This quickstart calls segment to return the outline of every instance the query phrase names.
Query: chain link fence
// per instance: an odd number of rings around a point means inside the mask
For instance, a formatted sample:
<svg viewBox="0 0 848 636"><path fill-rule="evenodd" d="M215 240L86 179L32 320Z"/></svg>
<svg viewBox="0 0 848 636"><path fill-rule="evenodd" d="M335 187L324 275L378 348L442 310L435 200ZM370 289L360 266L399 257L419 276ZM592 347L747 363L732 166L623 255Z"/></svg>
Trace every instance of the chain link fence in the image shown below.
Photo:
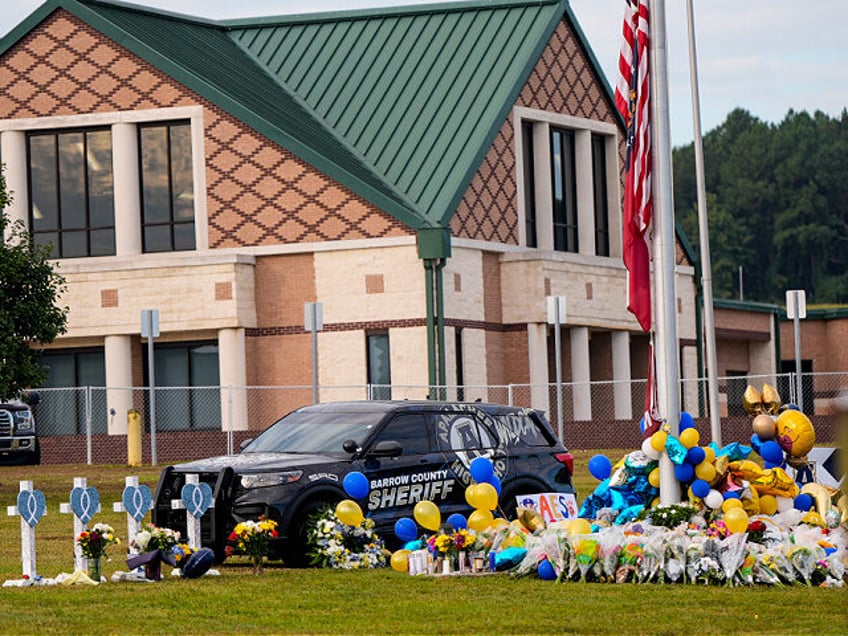
<svg viewBox="0 0 848 636"><path fill-rule="evenodd" d="M150 389L91 387L39 389L40 401L34 408L42 463L73 463L124 464L128 457L128 412L137 411L141 422L142 462L152 463L154 446L156 463L163 464L238 452L241 444L295 408L313 403L313 386L213 387L157 387L151 395ZM445 386L441 387L390 385L318 386L318 402L368 399L478 401L543 409L559 437L572 450L638 448L641 443L640 420L645 409L645 380L626 382L602 382L537 385L519 384L492 386ZM750 417L742 408L742 397L749 383L760 390L765 383L776 388L784 403L798 403L797 376L790 374L732 377L718 378L719 399L723 443L734 441L749 442L751 434ZM803 374L800 380L805 413L813 419L819 445L837 440L837 419L833 399L848 392L848 373ZM703 443L710 442L707 379L681 381L681 409L693 415Z"/></svg>

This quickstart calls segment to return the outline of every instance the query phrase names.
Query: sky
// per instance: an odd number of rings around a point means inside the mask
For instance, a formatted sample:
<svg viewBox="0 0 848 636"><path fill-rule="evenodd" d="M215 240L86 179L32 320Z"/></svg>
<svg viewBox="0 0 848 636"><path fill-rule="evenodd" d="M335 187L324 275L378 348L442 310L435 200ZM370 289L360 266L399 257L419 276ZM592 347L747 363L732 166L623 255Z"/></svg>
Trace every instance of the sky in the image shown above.
<svg viewBox="0 0 848 636"><path fill-rule="evenodd" d="M720 125L734 108L741 107L762 121L779 124L790 110L825 113L836 119L848 105L848 75L844 63L844 26L848 21L848 3L843 0L823 0L802 4L788 0L693 0L701 128L704 134ZM145 0L133 3L210 19L225 19L420 4L421 0L313 0L307 3L299 0ZM694 130L686 7L687 0L665 0L671 132L674 147L692 142ZM620 42L623 0L571 0L572 8L609 82L614 85ZM0 35L5 35L40 5L41 0L3 0L3 10L0 14Z"/></svg>

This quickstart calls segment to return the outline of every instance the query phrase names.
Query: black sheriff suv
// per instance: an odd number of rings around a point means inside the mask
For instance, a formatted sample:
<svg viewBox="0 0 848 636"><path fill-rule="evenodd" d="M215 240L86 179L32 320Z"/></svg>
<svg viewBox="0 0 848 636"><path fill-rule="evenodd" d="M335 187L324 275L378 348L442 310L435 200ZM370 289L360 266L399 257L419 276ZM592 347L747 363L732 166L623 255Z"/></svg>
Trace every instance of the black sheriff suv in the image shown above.
<svg viewBox="0 0 848 636"><path fill-rule="evenodd" d="M465 489L472 481L469 465L477 456L489 457L501 482L500 509L508 518L514 518L517 495L551 492L572 493L573 457L556 439L549 423L540 411L493 404L425 401L362 401L318 404L297 409L270 426L235 455L214 457L164 468L155 493L153 524L185 532L185 510L172 510L171 501L179 498L187 474L195 474L213 489L214 505L201 518L202 545L212 548L220 561L224 558L228 536L237 523L262 517L277 521L279 537L269 548L269 556L292 566L306 566L307 519L323 507L349 498L342 485L346 474L357 470L369 478L369 495L358 501L364 513L375 521L377 531L390 547L396 547L393 525L402 516L412 517L415 503L428 499L438 506L443 519L456 511L467 515L471 510L465 500Z"/></svg>

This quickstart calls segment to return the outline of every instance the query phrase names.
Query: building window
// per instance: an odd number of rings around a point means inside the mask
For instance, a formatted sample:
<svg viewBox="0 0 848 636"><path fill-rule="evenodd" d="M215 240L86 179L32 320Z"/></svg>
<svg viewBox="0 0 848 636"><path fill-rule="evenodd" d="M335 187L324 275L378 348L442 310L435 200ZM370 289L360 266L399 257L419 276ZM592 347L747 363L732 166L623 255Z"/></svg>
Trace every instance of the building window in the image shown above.
<svg viewBox="0 0 848 636"><path fill-rule="evenodd" d="M577 181L575 155L575 131L552 128L550 137L551 143L551 159L553 202L553 215L554 249L558 251L578 252Z"/></svg>
<svg viewBox="0 0 848 636"><path fill-rule="evenodd" d="M535 180L535 170L533 136L533 126L531 122L523 121L521 126L523 149L523 159L524 195L525 211L525 243L527 247L537 247Z"/></svg>
<svg viewBox="0 0 848 636"><path fill-rule="evenodd" d="M87 434L87 417L91 418L92 434L107 434L106 386L105 357L103 349L70 350L44 351L39 359L48 369L48 375L40 393L41 399L34 409L39 436ZM86 387L95 387L91 392L92 406L90 413L86 411Z"/></svg>
<svg viewBox="0 0 848 636"><path fill-rule="evenodd" d="M195 249L195 233L191 130L189 121L139 125L139 140L143 249L144 253L190 250Z"/></svg>
<svg viewBox="0 0 848 636"><path fill-rule="evenodd" d="M219 350L216 342L196 342L192 343L168 343L155 345L154 354L156 413L156 431L195 430L221 430L221 404L219 382ZM149 375L145 357L145 384L149 386Z"/></svg>
<svg viewBox="0 0 848 636"><path fill-rule="evenodd" d="M592 167L594 212L595 226L595 254L601 256L610 256L608 197L606 161L606 140L604 136L592 133Z"/></svg>
<svg viewBox="0 0 848 636"><path fill-rule="evenodd" d="M111 136L110 128L96 129L81 129L56 132L35 132L28 135L27 144L30 201L29 220L33 238L38 244L51 246L51 257L66 258L111 255L115 254L115 223Z"/></svg>
<svg viewBox="0 0 848 636"><path fill-rule="evenodd" d="M368 382L371 387L371 398L381 400L391 399L391 373L390 358L389 335L385 332L367 334L367 360Z"/></svg>

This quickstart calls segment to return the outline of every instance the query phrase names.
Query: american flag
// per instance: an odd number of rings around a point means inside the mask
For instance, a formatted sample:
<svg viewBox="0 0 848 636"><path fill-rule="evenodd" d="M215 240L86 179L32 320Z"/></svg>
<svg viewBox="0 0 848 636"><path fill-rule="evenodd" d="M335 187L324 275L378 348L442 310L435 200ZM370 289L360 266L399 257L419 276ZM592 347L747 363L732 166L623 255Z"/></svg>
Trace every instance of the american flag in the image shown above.
<svg viewBox="0 0 848 636"><path fill-rule="evenodd" d="M615 93L616 106L624 119L627 127L627 141L624 206L623 259L628 272L628 310L634 314L645 332L651 330L650 257L646 236L652 213L651 176L652 159L651 154L649 74L649 15L648 0L626 0L622 44L619 62L619 76Z"/></svg>

